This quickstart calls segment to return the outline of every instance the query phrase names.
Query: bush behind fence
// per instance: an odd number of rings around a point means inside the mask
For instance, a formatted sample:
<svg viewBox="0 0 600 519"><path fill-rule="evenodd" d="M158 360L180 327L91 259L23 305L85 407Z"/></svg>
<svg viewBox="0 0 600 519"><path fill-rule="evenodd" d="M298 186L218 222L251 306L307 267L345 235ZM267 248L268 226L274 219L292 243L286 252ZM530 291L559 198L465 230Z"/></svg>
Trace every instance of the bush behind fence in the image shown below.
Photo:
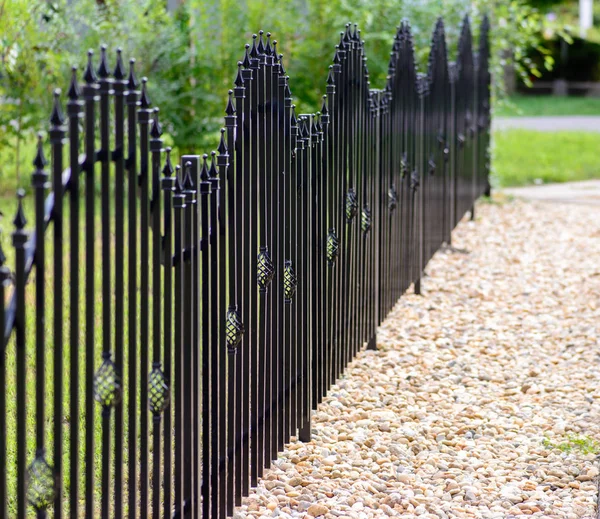
<svg viewBox="0 0 600 519"><path fill-rule="evenodd" d="M483 19L477 53L473 53L469 19L462 26L457 63L448 63L443 21L436 23L426 74L417 72L409 23L399 25L390 56L388 81L382 89L371 88L361 31L348 23L335 50L320 113L297 115L282 58L269 34L260 33L244 51L226 107L220 146L210 155L185 155L175 167L163 142L158 108L152 108L146 79L136 81L133 59L127 72L120 51L111 69L105 47L95 68L91 51L81 82L74 68L64 112L58 90L50 120L51 163L49 169L40 137L33 176L34 231L29 233L21 197L13 230L14 273L0 255L0 330L4 331L0 361L0 455L6 468L0 473L0 518L36 513L38 517L229 517L291 438L310 441L312 412L361 347L376 348L376 328L411 284L418 294L424 267L478 197L489 190L490 73L487 19Z"/></svg>

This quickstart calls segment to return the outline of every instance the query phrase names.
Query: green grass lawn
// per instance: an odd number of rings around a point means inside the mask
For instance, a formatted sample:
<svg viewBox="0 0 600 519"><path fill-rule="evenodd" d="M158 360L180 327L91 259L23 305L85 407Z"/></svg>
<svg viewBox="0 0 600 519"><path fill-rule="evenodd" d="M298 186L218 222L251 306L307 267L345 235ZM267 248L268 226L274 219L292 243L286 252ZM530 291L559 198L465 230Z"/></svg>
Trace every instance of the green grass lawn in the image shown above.
<svg viewBox="0 0 600 519"><path fill-rule="evenodd" d="M571 96L567 97L556 96L514 95L507 100L504 104L496 109L494 113L495 116L552 116L575 115L600 115L600 98Z"/></svg>
<svg viewBox="0 0 600 519"><path fill-rule="evenodd" d="M573 181L600 178L600 160L598 154L600 147L600 133L576 132L542 132L518 129L495 132L493 137L494 155L492 166L495 184L503 187L532 184L540 180L544 183Z"/></svg>

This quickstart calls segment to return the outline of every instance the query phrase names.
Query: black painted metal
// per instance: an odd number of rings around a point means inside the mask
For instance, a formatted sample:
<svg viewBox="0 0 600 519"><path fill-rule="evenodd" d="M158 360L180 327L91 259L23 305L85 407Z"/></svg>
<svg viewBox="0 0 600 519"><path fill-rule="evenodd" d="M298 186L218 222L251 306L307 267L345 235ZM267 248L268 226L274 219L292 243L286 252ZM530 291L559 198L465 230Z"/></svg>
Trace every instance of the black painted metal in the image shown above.
<svg viewBox="0 0 600 519"><path fill-rule="evenodd" d="M50 119L51 166L47 173L41 138L32 175L35 232L28 235L21 191L13 236L14 275L0 248L0 302L0 331L0 387L16 382L16 453L8 452L10 393L0 391L0 457L16 468L16 483L10 484L5 469L0 475L0 518L26 516L28 500L39 517L226 518L291 439L311 440L311 414L361 347L376 349L376 328L411 284L420 293L424 267L479 196L489 193L489 136L490 120L489 21L483 20L476 54L473 50L469 20L464 19L456 64L448 63L443 21L435 26L426 74L417 72L409 23L400 24L392 45L387 82L382 89L371 88L360 30L348 23L336 48L320 112L297 115L283 61L270 34L261 31L247 47L225 110L225 123L217 150L209 156L185 155L175 169L164 145L157 107L151 110L146 79L140 92L131 61L127 78L119 49L114 70L110 73L105 46L96 71L90 52L81 93L74 68L64 118L58 90ZM35 400L27 402L28 350L35 351ZM26 304L28 278L35 268L35 307ZM44 236L49 224L54 227L51 253L46 254ZM49 426L54 434L52 443L45 441ZM28 436L35 438L35 452L28 445ZM94 212L98 193L101 212ZM52 372L43 369L51 359Z"/></svg>

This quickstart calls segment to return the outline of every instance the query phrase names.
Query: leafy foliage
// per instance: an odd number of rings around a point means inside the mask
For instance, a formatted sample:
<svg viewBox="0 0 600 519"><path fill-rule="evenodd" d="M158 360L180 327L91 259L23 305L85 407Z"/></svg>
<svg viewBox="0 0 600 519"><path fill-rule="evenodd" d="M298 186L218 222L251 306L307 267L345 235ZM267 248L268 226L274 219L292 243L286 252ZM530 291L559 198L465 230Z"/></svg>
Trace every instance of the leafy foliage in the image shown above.
<svg viewBox="0 0 600 519"><path fill-rule="evenodd" d="M49 115L52 88L66 85L69 67L74 63L84 65L86 48L98 49L101 43L121 46L125 57L135 56L138 76L148 76L151 99L161 110L161 119L170 144L175 144L180 153L200 152L215 146L224 111L227 91L232 85L237 61L243 57L244 45L259 28L270 30L279 41L278 52L284 53L284 62L299 112L312 112L319 108L328 68L338 39L336 35L349 20L358 24L366 44L371 83L375 87L384 86L389 55L396 27L404 16L411 20L419 62L424 70L433 26L440 13L444 16L450 57L454 59L461 20L465 14L470 13L475 37L482 13L489 11L492 19L493 55L492 66L495 77L495 97L502 98L502 69L511 55L505 51L511 49L520 72L527 76L535 66L527 60L526 48L537 45L542 18L520 0L400 0L211 0L186 0L173 14L166 11L166 2L151 0L75 0L0 0L0 157L10 156L8 149L17 148L16 156L9 164L0 164L0 182L18 176L24 159L19 152L24 139L30 139L31 132L43 126Z"/></svg>

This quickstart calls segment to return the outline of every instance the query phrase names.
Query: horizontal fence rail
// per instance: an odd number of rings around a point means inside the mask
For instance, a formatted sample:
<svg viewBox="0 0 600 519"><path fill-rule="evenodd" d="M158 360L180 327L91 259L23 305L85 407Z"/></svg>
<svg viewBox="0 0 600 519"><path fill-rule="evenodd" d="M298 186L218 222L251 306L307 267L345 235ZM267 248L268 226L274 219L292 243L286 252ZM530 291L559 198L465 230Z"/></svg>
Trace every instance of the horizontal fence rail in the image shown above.
<svg viewBox="0 0 600 519"><path fill-rule="evenodd" d="M48 166L41 135L34 163L31 204L20 191L9 261L0 248L0 451L0 517L221 518L229 516L293 436L304 442L311 439L311 414L360 349L376 349L376 329L410 285L419 294L423 269L478 197L489 192L490 81L487 17L480 26L478 52L473 52L469 18L463 22L456 63L448 62L443 21L435 26L427 71L417 71L409 23L399 25L390 56L388 79L383 89L371 88L361 31L348 23L335 49L320 113L297 114L281 56L269 33L255 35L242 56L228 100L219 148L209 155L184 155L176 166L164 144L158 109L151 106L147 80L137 81L131 59L128 72L119 50L112 68L105 46L95 67L91 50L81 79L74 67L65 107L57 89L49 129L51 160Z"/></svg>

